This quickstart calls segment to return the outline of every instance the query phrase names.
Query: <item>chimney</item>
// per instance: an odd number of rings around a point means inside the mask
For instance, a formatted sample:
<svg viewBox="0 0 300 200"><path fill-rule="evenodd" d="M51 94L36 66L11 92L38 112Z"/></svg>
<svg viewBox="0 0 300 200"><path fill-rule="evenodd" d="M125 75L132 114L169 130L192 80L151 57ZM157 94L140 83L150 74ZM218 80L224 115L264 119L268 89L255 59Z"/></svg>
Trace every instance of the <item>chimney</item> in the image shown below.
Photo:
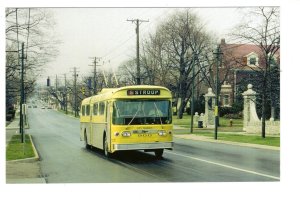
<svg viewBox="0 0 300 200"><path fill-rule="evenodd" d="M225 45L225 38L222 38L221 41L221 45Z"/></svg>

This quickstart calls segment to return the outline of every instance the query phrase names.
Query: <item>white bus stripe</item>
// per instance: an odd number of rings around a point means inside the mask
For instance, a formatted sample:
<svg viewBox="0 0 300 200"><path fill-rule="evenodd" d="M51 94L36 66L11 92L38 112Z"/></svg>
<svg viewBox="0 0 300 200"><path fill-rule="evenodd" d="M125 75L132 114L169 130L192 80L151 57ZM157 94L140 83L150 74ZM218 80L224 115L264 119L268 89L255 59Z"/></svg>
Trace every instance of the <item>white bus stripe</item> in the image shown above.
<svg viewBox="0 0 300 200"><path fill-rule="evenodd" d="M257 175L273 179L280 180L280 178L278 177L273 176L265 174L264 174L257 172L248 170L235 167L232 166L219 163L210 161L208 160L202 159L195 157L185 155L172 152L168 151L165 152L168 153L184 157L199 161L215 165L231 169L244 172Z"/></svg>

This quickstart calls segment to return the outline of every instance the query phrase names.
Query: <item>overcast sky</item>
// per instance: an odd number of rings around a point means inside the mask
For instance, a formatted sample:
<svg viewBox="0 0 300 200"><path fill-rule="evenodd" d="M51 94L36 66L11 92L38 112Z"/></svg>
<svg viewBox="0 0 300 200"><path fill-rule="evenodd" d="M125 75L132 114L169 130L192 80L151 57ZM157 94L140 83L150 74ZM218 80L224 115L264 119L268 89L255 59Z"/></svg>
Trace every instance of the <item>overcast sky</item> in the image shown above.
<svg viewBox="0 0 300 200"><path fill-rule="evenodd" d="M59 56L52 62L47 65L47 69L41 78L43 80L48 76L55 77L56 74L61 75L66 72L71 79L72 75L71 72L75 66L79 71L79 76L90 75L93 69L91 57L101 57L99 64L103 66L97 67L97 71L104 69L106 70L110 69L115 70L122 62L136 56L136 35L135 31L136 25L126 19L137 19L149 20L149 22L143 22L140 26L140 41L147 38L148 34L154 31L156 27L159 23L163 22L166 17L174 12L175 8L51 8L52 12L57 24L55 30L58 37L63 43L59 47ZM208 30L215 34L220 38L225 37L232 27L238 23L241 18L240 10L236 8L191 8L191 11L199 16L205 24Z"/></svg>
<svg viewBox="0 0 300 200"><path fill-rule="evenodd" d="M297 124L299 124L299 108L296 104L295 98L299 89L296 81L299 79L299 53L296 49L299 45L299 30L298 26L300 17L300 0L273 0L229 1L221 0L217 1L193 0L193 4L186 0L182 1L170 0L155 0L155 6L203 6L207 5L220 6L237 5L241 6L250 5L281 5L281 48L281 88L282 93L281 104L285 108L280 110L282 118L281 125L281 160L281 183L223 183L204 184L206 183L166 184L162 185L138 184L119 185L113 184L85 184L84 191L81 184L70 184L54 185L46 187L9 187L2 183L0 188L4 188L1 197L13 199L51 198L55 197L68 198L72 197L85 198L92 194L97 198L102 195L103 191L108 194L114 194L116 198L130 199L149 199L155 197L181 199L192 197L208 199L287 199L287 195L299 198L298 186L299 178L299 137ZM114 9L98 12L90 12L86 15L81 12L74 12L70 9L56 9L55 14L57 21L57 31L64 43L60 48L60 56L53 62L48 65L48 73L56 74L68 73L72 67L80 67L80 73L90 72L91 60L87 57L96 56L103 57L108 54L105 59L111 59L111 65L116 65L123 59L127 59L135 49L135 38L134 25L126 21L127 18L136 18L149 19L150 22L141 24L141 32L148 30L164 17L167 13L160 9L134 9L124 14L119 10ZM27 7L34 6L59 7L82 6L90 6L91 0L73 0L68 4L64 4L62 0L43 1L39 0L1 0L1 46L1 73L0 83L2 87L0 100L1 110L5 110L5 52L5 24L4 7ZM223 9L218 11L214 9L206 12L202 11L203 18L207 21L208 28L222 35L236 22L241 19L230 11L225 15ZM129 4L126 0L114 5L108 4L101 0L96 6L154 6L153 1L133 1ZM1 160L5 159L4 142L1 142ZM127 189L131 193L133 186L138 193L132 196L123 192ZM4 133L4 112L2 112L0 123ZM147 189L155 187L155 193L146 193ZM2 172L0 180L5 184L5 176ZM5 133L1 135L1 141L5 141ZM1 165L1 171L5 172L5 167ZM140 196L141 191L148 195ZM158 191L167 191L163 195ZM86 19L93 16L94 20ZM115 192L116 186L120 192ZM123 45L123 51L119 45ZM79 5L78 1L83 1Z"/></svg>

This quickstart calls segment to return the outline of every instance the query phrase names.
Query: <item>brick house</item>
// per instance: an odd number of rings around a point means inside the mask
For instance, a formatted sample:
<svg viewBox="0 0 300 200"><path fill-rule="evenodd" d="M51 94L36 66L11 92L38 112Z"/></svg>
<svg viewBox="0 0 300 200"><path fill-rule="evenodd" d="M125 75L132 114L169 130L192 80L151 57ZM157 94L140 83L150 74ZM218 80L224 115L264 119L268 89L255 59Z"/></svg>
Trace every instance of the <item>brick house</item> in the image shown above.
<svg viewBox="0 0 300 200"><path fill-rule="evenodd" d="M223 52L222 59L222 64L219 70L219 75L221 83L222 83L220 95L220 106L225 107L230 107L236 99L238 91L238 87L246 77L255 76L255 71L265 66L264 60L262 56L263 56L259 46L251 44L227 44L223 38L220 44L221 51ZM280 53L279 51L274 55L274 60L279 63L280 57Z"/></svg>

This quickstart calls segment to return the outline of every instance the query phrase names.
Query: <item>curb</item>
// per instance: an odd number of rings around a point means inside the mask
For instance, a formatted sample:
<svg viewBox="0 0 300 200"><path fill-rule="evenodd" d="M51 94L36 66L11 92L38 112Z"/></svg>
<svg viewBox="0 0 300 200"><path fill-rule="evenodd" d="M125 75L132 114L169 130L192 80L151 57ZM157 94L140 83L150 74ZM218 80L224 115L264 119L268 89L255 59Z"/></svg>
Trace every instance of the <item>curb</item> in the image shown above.
<svg viewBox="0 0 300 200"><path fill-rule="evenodd" d="M45 179L43 178L24 178L20 179L8 179L6 180L6 184L45 184L47 183Z"/></svg>
<svg viewBox="0 0 300 200"><path fill-rule="evenodd" d="M19 129L19 127L6 127L6 129L11 130L15 129ZM29 124L28 126L24 126L24 129L30 129Z"/></svg>
<svg viewBox="0 0 300 200"><path fill-rule="evenodd" d="M75 117L68 114L63 113L61 112L57 109L52 109L55 111L59 113L64 114L64 115L74 119L81 119L76 117Z"/></svg>
<svg viewBox="0 0 300 200"><path fill-rule="evenodd" d="M231 145L247 147L251 147L255 148L271 150L278 151L280 151L280 147L269 146L265 145L254 144L248 143L243 143L235 142L220 140L215 140L207 138L202 136L190 135L175 135L173 136L182 139L190 140L201 141L214 143L218 143Z"/></svg>
<svg viewBox="0 0 300 200"><path fill-rule="evenodd" d="M24 162L28 163L38 161L40 159L34 144L32 140L32 138L30 134L28 134L30 139L31 143L35 156L30 158L20 159L7 161L5 161L10 163L17 162Z"/></svg>
<svg viewBox="0 0 300 200"><path fill-rule="evenodd" d="M6 184L45 184L47 183L46 179L42 176L41 168L39 166L39 177L21 178L6 178ZM33 137L29 134L28 133L30 140L34 153L35 156L31 158L21 159L6 161L6 163L13 164L13 165L19 163L34 163L40 160L40 158L33 142L32 138Z"/></svg>

